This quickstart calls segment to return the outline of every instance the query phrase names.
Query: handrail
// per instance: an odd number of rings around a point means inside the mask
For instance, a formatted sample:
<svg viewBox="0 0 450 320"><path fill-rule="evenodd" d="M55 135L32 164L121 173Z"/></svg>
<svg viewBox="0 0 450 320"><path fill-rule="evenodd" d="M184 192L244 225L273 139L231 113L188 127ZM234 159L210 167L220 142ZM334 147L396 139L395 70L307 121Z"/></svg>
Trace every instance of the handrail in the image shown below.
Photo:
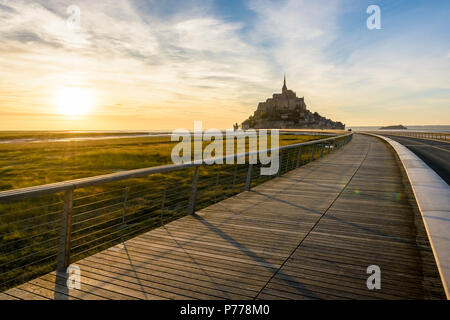
<svg viewBox="0 0 450 320"><path fill-rule="evenodd" d="M85 178L77 179L54 183L23 188L4 191L0 192L0 201L12 201L24 199L36 196L51 194L91 186L134 178L142 177L154 174L165 173L184 169L196 166L202 165L204 161L193 161L181 164L174 164L157 166L131 170ZM347 137L354 133L347 134L318 140L314 140L302 143L288 145L264 150L231 155L212 159L225 161L228 159L233 159L239 157L245 157L259 154L265 152L279 151L292 148L320 143Z"/></svg>
<svg viewBox="0 0 450 320"><path fill-rule="evenodd" d="M365 133L365 132L373 134L384 135L403 136L408 137L419 138L436 140L441 141L449 141L450 139L450 132L435 132L413 131L398 131L379 130L375 131L361 131L361 133Z"/></svg>

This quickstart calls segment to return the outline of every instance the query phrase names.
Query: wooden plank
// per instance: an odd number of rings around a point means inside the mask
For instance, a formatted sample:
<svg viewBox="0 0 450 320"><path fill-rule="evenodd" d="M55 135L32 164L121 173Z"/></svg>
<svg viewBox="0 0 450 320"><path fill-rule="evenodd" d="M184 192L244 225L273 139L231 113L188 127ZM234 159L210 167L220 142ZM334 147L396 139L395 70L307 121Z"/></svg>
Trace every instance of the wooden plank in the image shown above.
<svg viewBox="0 0 450 320"><path fill-rule="evenodd" d="M159 278L175 279L193 284L200 283L205 286L210 286L215 287L222 286L231 292L238 292L252 291L256 293L260 288L260 285L253 285L248 281L243 281L247 278L219 274L221 273L211 271L202 273L197 269L187 267L183 269L174 268L164 265L148 264L142 265L128 264L121 261L104 261L96 259L86 259L86 263L92 264L94 266L99 269L120 274L120 272L128 274L132 272L158 276ZM84 266L84 261L79 265Z"/></svg>
<svg viewBox="0 0 450 320"><path fill-rule="evenodd" d="M66 298L70 300L74 299L77 300L108 300L100 295L96 295L82 290L74 289L68 289L64 286L55 283L47 278L46 279L42 278L38 278L29 282L52 291L54 295L57 294L59 299L64 299Z"/></svg>
<svg viewBox="0 0 450 320"><path fill-rule="evenodd" d="M20 300L19 298L9 295L5 293L0 293L0 300Z"/></svg>
<svg viewBox="0 0 450 320"><path fill-rule="evenodd" d="M13 288L11 289L10 289L5 293L11 296L15 297L22 300L47 300L49 299L37 294L18 288Z"/></svg>
<svg viewBox="0 0 450 320"><path fill-rule="evenodd" d="M316 279L321 282L330 282L351 287L367 290L366 285L366 275L362 267L358 273L355 267L348 270L337 270L335 266L331 264L324 267L315 262L312 266L304 263L300 264L296 263L295 266L289 266L283 269L280 278L284 279L286 274L290 277L310 277ZM398 278L393 280L383 275L383 288L387 288L395 295L404 296L404 291L397 292L396 290L399 286L408 288L408 297L413 297L416 299L422 299L423 295L422 290L418 289L419 283L410 284L410 281L398 281Z"/></svg>
<svg viewBox="0 0 450 320"><path fill-rule="evenodd" d="M196 268L200 270L216 271L226 275L240 275L250 280L260 281L261 280L267 279L274 273L270 272L265 272L264 268L256 271L254 266L247 266L236 263L226 264L227 260L217 261L209 259L198 258L192 259L191 257L175 255L170 253L163 257L159 257L155 260L150 254L137 253L130 251L126 256L122 254L110 251L109 250L108 255L103 255L102 258L106 260L117 259L117 257L121 257L127 260L132 260L134 264L139 263L143 264L158 263L164 263L168 265L172 265L173 267L182 268L185 266Z"/></svg>
<svg viewBox="0 0 450 320"><path fill-rule="evenodd" d="M92 278L104 282L126 286L131 289L138 290L146 293L155 294L168 299L221 299L225 298L244 299L248 299L253 296L243 294L241 290L234 290L229 287L223 286L219 288L213 286L209 286L202 282L187 281L173 275L164 277L160 275L143 273L136 270L129 270L125 272L122 269L110 267L106 273L104 268L97 268L99 265L83 265L83 273Z"/></svg>
<svg viewBox="0 0 450 320"><path fill-rule="evenodd" d="M30 282L20 285L16 288L35 294L36 294L45 298L51 300L55 298L55 294L54 290L51 289L46 286L40 286L30 281ZM63 294L61 295L65 297L63 299L73 299L75 298L68 296L70 295Z"/></svg>
<svg viewBox="0 0 450 320"><path fill-rule="evenodd" d="M122 287L111 285L94 280L87 277L81 276L81 290L107 299L126 300L131 300L142 299L142 295ZM50 282L54 284L56 280L56 276L54 272L40 278Z"/></svg>

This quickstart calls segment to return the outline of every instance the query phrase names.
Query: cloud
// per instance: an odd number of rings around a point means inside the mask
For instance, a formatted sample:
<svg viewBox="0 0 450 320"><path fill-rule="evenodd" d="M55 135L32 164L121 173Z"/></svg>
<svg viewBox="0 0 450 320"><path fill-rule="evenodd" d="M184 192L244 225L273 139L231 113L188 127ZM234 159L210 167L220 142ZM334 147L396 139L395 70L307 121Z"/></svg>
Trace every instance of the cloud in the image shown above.
<svg viewBox="0 0 450 320"><path fill-rule="evenodd" d="M261 83L261 77L266 78L265 71L267 64L257 51L241 39L239 32L241 25L237 23L228 23L203 12L193 15L178 15L165 19L140 12L133 1L98 3L88 1L78 1L81 11L81 30L74 32L67 28L67 7L56 1L36 2L31 5L27 2L18 0L11 4L7 2L2 3L0 27L3 31L1 37L4 45L0 52L0 73L11 80L7 90L23 91L23 95L14 97L15 105L10 99L4 109L17 109L18 104L23 111L47 111L51 93L63 85L95 86L102 102L96 111L106 113L134 113L138 105L148 105L147 114L163 112L156 106L165 105L165 112L176 117L176 113L195 108L202 112L215 116L218 111L213 109L220 106L243 104L241 99L249 94L240 90L240 86L252 88L253 83ZM119 102L128 107L121 109L107 107Z"/></svg>
<svg viewBox="0 0 450 320"><path fill-rule="evenodd" d="M0 84L0 112L48 112L54 91L63 86L83 86L95 88L99 103L95 112L101 115L144 115L150 118L169 117L174 121L193 121L197 115L202 114L216 126L225 127L234 122L245 119L256 108L256 104L280 89L283 72L287 73L289 87L305 98L310 108L336 120L359 122L364 120L364 112L352 113L352 109L363 108L372 120L377 110L401 110L412 103L418 112L420 103L444 105L443 98L431 99L433 88L449 88L449 62L443 51L429 51L418 45L413 32L399 34L386 32L382 34L366 33L362 19L363 30L356 31L343 28L342 16L349 8L347 0L320 1L288 0L283 2L263 0L249 0L248 9L253 13L252 18L240 21L228 19L215 10L212 2L189 0L182 3L151 1L76 1L81 10L81 29L74 31L67 27L67 8L73 2L52 0L31 2L23 0L10 1L0 0L0 42L0 78L9 80ZM427 98L418 95L413 102L408 98L418 92L428 92ZM370 42L366 38L378 36L381 40Z"/></svg>
<svg viewBox="0 0 450 320"><path fill-rule="evenodd" d="M250 6L258 15L258 21L252 35L256 42L271 44L268 48L276 64L287 73L290 87L296 88L298 93L305 96L309 106L333 118L347 122L368 123L372 121L384 121L382 113L389 112L392 117L402 118L402 113L409 108L414 117L423 112L425 104L432 108L443 109L442 104L432 106L430 96L433 88L449 88L450 78L449 63L442 60L438 44L434 43L430 50L430 36L420 31L420 24L414 24L405 30L395 26L386 27L383 31L368 31L365 27L365 10L357 11L350 6L348 1L301 1L288 0L282 4L264 0L253 0ZM346 25L343 15L360 16L360 26L353 24ZM419 97L412 102L410 98L417 92L429 92L427 98ZM357 108L365 111L357 114L347 111ZM435 121L427 113L424 121ZM450 115L447 110L446 116L449 121ZM369 114L380 114L374 117Z"/></svg>

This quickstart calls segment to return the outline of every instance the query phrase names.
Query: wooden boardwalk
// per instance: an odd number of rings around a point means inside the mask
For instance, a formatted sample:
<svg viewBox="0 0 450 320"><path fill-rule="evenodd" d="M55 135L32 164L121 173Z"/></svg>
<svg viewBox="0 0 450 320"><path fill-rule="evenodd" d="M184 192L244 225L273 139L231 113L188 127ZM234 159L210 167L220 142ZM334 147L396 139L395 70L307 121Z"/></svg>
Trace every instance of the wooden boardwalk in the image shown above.
<svg viewBox="0 0 450 320"><path fill-rule="evenodd" d="M200 211L195 215L185 217L75 263L81 268L81 290L68 289L59 281L55 283L56 275L51 273L0 294L0 299L135 299L402 299L445 298L428 240L408 184L404 179L395 155L388 145L377 138L356 134L352 142L337 152L256 187L250 192L244 192ZM368 265L378 265L381 269L381 290L368 290L366 286Z"/></svg>

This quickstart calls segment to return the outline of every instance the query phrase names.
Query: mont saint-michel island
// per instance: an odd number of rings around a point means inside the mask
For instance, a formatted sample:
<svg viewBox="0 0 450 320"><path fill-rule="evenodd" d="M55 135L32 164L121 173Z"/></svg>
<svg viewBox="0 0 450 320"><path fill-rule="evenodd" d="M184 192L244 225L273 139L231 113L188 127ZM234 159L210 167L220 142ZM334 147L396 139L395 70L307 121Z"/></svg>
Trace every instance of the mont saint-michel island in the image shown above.
<svg viewBox="0 0 450 320"><path fill-rule="evenodd" d="M281 93L274 93L272 98L268 98L265 102L260 102L254 114L240 124L243 129L269 129L273 128L288 129L297 129L301 128L316 129L345 129L345 125L341 122L332 120L322 116L315 112L314 113L307 109L304 97L299 98L294 91L288 89L286 83L286 77L284 77L284 81Z"/></svg>

